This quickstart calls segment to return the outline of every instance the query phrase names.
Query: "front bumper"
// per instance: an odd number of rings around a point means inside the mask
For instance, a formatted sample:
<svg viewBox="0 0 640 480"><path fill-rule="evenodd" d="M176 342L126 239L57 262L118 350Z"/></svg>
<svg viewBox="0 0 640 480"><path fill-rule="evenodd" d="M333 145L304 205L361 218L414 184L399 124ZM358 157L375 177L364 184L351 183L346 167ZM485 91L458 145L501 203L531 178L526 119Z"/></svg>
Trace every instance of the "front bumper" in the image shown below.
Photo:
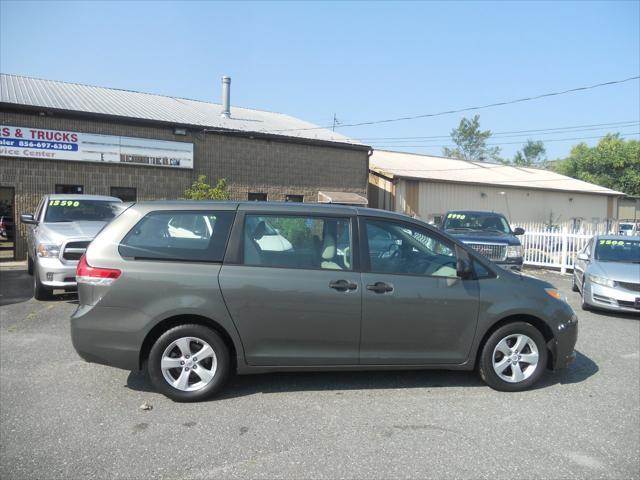
<svg viewBox="0 0 640 480"><path fill-rule="evenodd" d="M567 321L558 325L554 338L547 343L547 345L552 354L551 368L555 370L566 368L576 361L576 357L575 346L577 342L578 328L578 318L574 313L573 316Z"/></svg>
<svg viewBox="0 0 640 480"><path fill-rule="evenodd" d="M77 262L62 263L59 258L37 257L34 270L34 275L38 275L41 284L47 287L61 289L76 288L77 285L75 275Z"/></svg>
<svg viewBox="0 0 640 480"><path fill-rule="evenodd" d="M496 261L494 262L502 268L509 270L521 271L523 266L523 257L517 257L513 258L508 258L503 261Z"/></svg>
<svg viewBox="0 0 640 480"><path fill-rule="evenodd" d="M640 292L635 292L619 288L613 288L588 282L586 282L583 294L585 303L590 306L614 311L625 312L640 313Z"/></svg>

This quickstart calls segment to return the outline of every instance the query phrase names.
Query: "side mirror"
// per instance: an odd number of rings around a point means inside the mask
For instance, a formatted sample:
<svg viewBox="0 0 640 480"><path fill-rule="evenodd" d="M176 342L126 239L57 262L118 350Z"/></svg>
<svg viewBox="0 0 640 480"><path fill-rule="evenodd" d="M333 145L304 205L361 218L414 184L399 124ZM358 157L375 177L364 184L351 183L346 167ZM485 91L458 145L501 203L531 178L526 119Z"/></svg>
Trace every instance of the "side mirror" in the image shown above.
<svg viewBox="0 0 640 480"><path fill-rule="evenodd" d="M525 234L525 230L523 228L519 227L516 227L513 232L515 236L523 235Z"/></svg>
<svg viewBox="0 0 640 480"><path fill-rule="evenodd" d="M34 218L32 214L21 214L20 217L22 223L26 224L30 224L35 225L38 223Z"/></svg>
<svg viewBox="0 0 640 480"><path fill-rule="evenodd" d="M467 279L473 277L473 271L471 266L471 262L467 259L459 258L456 264L456 273L459 278L463 279Z"/></svg>
<svg viewBox="0 0 640 480"><path fill-rule="evenodd" d="M577 254L577 259L583 261L589 261L589 257L586 253L582 252L581 252Z"/></svg>

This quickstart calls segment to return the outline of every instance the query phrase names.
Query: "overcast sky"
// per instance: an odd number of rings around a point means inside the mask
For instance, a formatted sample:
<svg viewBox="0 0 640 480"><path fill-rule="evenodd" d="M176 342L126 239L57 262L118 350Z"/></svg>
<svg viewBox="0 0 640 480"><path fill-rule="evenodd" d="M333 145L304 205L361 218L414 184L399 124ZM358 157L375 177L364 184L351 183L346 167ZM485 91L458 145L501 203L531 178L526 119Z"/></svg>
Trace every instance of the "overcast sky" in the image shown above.
<svg viewBox="0 0 640 480"><path fill-rule="evenodd" d="M1 72L220 102L220 76L232 76L232 105L286 113L322 125L332 125L334 113L343 124L431 113L505 101L640 75L640 1L503 3L482 2L368 3L269 3L151 2L37 2L0 0L0 68ZM480 111L482 127L500 133L491 142L503 146L503 156L510 158L527 138L544 140L550 159L567 155L576 138L599 136L615 130L630 138L640 138L640 82L636 81ZM459 113L423 119L338 129L344 134L389 149L440 154L447 138L402 140L397 137L447 136L463 115ZM578 127L521 135L512 131ZM597 137L583 140L594 145ZM615 126L585 127L607 123Z"/></svg>

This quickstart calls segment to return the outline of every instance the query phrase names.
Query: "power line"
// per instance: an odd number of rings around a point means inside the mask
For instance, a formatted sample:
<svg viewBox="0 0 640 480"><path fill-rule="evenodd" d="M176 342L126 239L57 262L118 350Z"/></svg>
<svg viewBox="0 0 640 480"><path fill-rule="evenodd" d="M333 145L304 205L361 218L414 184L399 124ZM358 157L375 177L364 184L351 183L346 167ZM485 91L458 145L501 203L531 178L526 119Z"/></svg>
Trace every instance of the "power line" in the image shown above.
<svg viewBox="0 0 640 480"><path fill-rule="evenodd" d="M568 134L579 134L583 132L587 132L601 130L610 130L606 133L612 133L610 127L596 127L594 128L590 128L569 130L546 132L542 132L534 135L530 134L506 134L498 136L498 139L511 138L521 138L532 139L533 136L536 139L549 135ZM376 142L368 142L372 145L379 143L391 143L398 144L399 147L408 142L425 143L427 147L429 142L436 142L441 140L444 138L452 138L450 137L442 137L438 139L426 140L390 140L386 142L382 141ZM640 124L640 122L623 126L617 126L615 133L626 134L626 133L619 130L631 128L637 128ZM491 135L492 140L495 135ZM523 140L520 140L520 142L524 143ZM543 138L542 139L544 141L548 141ZM599 135L604 137L604 134Z"/></svg>
<svg viewBox="0 0 640 480"><path fill-rule="evenodd" d="M455 147L455 144L433 145L424 145L426 144L418 145L399 145L377 145L374 147L379 149L386 148L400 147L405 148L414 148L418 147L429 148L434 148ZM598 136L578 137L555 139L551 139L545 140L546 143L553 142L565 141L582 140L590 139L603 138L603 135ZM522 142L520 141L518 142L490 143L485 145L490 146L515 145L522 144ZM618 134L622 137L640 135L640 132Z"/></svg>
<svg viewBox="0 0 640 480"><path fill-rule="evenodd" d="M586 130L597 129L615 126L633 126L639 124L640 120L633 121L615 122L610 123L592 124L547 128L542 129L520 130L497 132L492 132L490 136L502 136L508 134L525 134L543 132L549 132L553 133L557 131L574 130L579 131L583 129ZM411 140L451 138L450 134L445 135L422 136L404 137L359 137L358 139L362 141L377 140Z"/></svg>
<svg viewBox="0 0 640 480"><path fill-rule="evenodd" d="M378 120L353 123L346 123L339 126L342 127L350 127L380 124L440 116L450 114L472 111L530 101L582 91L623 83L639 79L640 75L624 79L605 82L592 85L579 87L561 91L548 93L507 101L497 102L489 104L458 109L439 112ZM293 131L302 131L326 129L331 129L332 125L324 126L290 129L267 130L262 133Z"/></svg>

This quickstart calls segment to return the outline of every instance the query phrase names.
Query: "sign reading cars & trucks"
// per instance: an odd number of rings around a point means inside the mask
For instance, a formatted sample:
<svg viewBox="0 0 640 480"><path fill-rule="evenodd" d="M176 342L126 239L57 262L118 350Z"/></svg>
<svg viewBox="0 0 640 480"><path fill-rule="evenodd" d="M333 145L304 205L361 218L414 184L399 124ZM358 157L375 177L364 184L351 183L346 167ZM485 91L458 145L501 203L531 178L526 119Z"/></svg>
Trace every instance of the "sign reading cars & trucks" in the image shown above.
<svg viewBox="0 0 640 480"><path fill-rule="evenodd" d="M0 125L0 156L41 159L130 164L193 169L193 144L191 143L84 133Z"/></svg>

